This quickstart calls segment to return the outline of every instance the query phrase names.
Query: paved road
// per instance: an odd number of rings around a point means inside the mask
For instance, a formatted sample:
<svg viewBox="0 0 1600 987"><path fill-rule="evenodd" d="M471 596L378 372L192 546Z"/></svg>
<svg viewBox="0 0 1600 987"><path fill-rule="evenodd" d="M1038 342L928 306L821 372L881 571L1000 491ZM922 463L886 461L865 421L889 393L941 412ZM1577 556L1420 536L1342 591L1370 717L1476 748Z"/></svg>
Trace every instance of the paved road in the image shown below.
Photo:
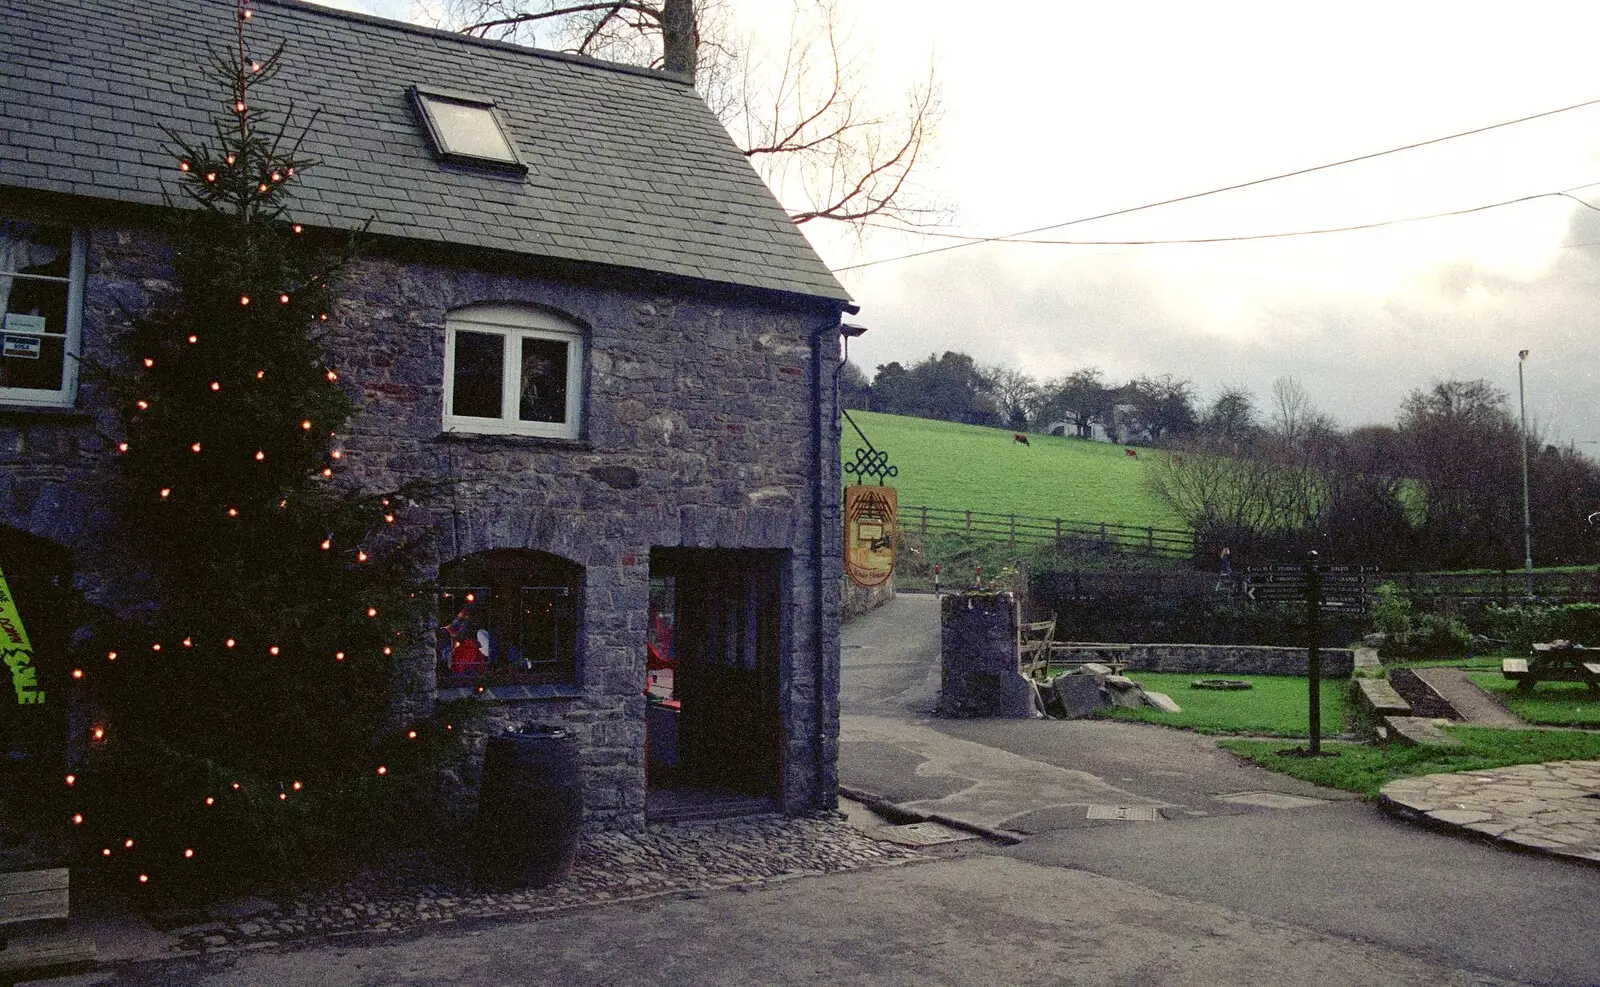
<svg viewBox="0 0 1600 987"><path fill-rule="evenodd" d="M1600 983L1600 870L1514 852L1402 823L1370 803L1245 765L1202 736L1156 727L1102 721L942 720L929 715L937 698L937 603L932 597L903 595L887 607L847 626L843 656L841 780L847 786L924 813L1027 837L1018 846L981 851L1058 869L1064 874L1094 873L1191 902L1218 906L1489 976L1550 985ZM1090 820L1094 806L1154 817L1154 821ZM1320 982L1320 974L1310 965L1297 982Z"/></svg>

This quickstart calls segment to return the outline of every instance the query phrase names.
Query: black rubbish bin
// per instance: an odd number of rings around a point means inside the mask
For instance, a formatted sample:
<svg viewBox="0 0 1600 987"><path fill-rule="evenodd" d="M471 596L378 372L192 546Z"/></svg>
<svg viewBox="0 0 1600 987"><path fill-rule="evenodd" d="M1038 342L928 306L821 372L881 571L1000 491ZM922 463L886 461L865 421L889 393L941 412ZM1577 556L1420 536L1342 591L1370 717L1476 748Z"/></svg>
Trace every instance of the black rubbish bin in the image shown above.
<svg viewBox="0 0 1600 987"><path fill-rule="evenodd" d="M472 852L473 874L481 882L509 886L538 887L564 880L570 875L577 855L582 819L582 782L577 739L573 733L558 727L530 726L489 739L486 748Z"/></svg>

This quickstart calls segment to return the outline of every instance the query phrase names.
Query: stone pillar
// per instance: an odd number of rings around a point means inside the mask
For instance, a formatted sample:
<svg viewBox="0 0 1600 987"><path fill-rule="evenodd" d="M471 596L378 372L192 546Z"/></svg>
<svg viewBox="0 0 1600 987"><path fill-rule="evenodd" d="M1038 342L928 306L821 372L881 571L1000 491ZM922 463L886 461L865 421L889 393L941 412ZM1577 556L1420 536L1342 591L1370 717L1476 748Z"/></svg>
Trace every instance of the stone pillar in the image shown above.
<svg viewBox="0 0 1600 987"><path fill-rule="evenodd" d="M1032 686L1019 670L1017 647L1019 607L1013 594L978 591L946 595L941 598L941 650L942 664L940 714L951 717L998 718L1027 718L1035 715Z"/></svg>

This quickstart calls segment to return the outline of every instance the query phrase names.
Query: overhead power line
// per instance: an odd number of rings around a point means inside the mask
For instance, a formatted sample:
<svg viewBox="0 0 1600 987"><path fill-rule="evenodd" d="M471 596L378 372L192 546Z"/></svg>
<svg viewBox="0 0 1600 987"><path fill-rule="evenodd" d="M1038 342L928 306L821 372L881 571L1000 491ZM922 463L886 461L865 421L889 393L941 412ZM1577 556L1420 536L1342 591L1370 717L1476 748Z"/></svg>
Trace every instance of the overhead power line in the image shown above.
<svg viewBox="0 0 1600 987"><path fill-rule="evenodd" d="M1435 213L1344 226L1254 234L1184 238L1121 240L1075 240L1016 237L994 238L980 241L1038 245L1106 246L1129 246L1207 244L1265 240L1359 231L1470 214L1547 198L1565 198L1597 212L1600 208L1570 194L1573 189L1533 194L1487 204ZM956 234L926 233L930 236L954 237L969 241L974 239Z"/></svg>
<svg viewBox="0 0 1600 987"><path fill-rule="evenodd" d="M1595 99L1401 146L1199 192L996 236L972 238L963 242L839 267L836 272L854 270L936 254L986 243L1015 241L1019 238L1066 227L1189 201L1352 164L1482 133L1584 108L1600 105L1600 99Z"/></svg>

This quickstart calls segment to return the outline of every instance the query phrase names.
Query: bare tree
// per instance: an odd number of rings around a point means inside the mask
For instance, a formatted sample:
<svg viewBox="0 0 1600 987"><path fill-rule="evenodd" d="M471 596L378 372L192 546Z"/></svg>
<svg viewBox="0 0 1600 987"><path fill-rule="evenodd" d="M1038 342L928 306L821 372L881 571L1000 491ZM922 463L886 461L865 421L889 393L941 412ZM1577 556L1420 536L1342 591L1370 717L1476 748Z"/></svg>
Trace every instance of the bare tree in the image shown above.
<svg viewBox="0 0 1600 987"><path fill-rule="evenodd" d="M443 0L443 22L467 33L670 70L689 77L797 224L820 219L851 223L860 234L870 219L915 227L943 214L911 185L912 174L922 162L942 107L931 62L927 77L908 88L898 106L886 110L871 99L864 78L864 65L832 0L797 0L781 57L769 58L754 37L739 37L728 0L622 0L576 3L565 0Z"/></svg>
<svg viewBox="0 0 1600 987"><path fill-rule="evenodd" d="M1000 364L980 368L980 373L987 382L1010 428L1026 431L1035 422L1042 402L1042 391L1037 381L1028 373Z"/></svg>

